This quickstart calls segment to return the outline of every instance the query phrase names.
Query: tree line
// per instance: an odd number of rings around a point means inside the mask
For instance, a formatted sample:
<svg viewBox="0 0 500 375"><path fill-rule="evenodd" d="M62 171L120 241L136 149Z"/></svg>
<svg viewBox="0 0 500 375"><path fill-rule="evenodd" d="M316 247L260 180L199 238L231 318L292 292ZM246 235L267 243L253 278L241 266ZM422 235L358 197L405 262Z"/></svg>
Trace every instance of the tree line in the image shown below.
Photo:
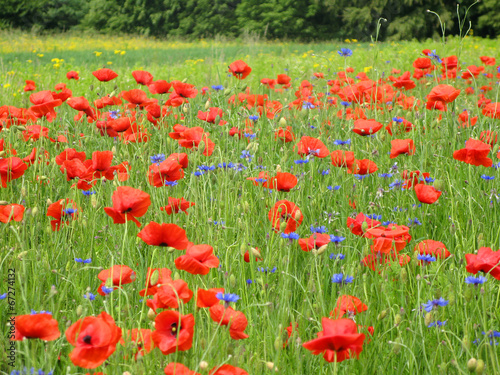
<svg viewBox="0 0 500 375"><path fill-rule="evenodd" d="M235 38L249 34L268 39L286 39L308 41L354 38L364 42L376 37L378 29L379 40L427 39L440 36L443 24L447 35L465 33L471 22L474 35L496 38L500 32L500 13L498 9L498 0L483 0L466 10L474 1L422 0L273 0L266 1L256 0L0 0L0 29L21 29L36 32L83 31L88 30L112 34L138 34L158 37L209 38L220 36ZM438 17L427 9L440 15L441 25Z"/></svg>

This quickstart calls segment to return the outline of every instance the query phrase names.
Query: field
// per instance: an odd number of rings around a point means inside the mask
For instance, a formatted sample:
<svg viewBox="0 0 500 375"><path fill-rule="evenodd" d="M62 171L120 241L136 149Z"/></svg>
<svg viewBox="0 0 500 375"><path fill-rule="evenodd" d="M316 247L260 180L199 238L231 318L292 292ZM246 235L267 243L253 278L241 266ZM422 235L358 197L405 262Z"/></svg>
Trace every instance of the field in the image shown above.
<svg viewBox="0 0 500 375"><path fill-rule="evenodd" d="M140 38L64 35L43 38L14 32L0 34L0 263L1 374L161 374L307 374L500 374L500 216L499 178L500 73L498 41L469 37L427 42L359 43L355 40L310 45L259 40L182 42Z"/></svg>

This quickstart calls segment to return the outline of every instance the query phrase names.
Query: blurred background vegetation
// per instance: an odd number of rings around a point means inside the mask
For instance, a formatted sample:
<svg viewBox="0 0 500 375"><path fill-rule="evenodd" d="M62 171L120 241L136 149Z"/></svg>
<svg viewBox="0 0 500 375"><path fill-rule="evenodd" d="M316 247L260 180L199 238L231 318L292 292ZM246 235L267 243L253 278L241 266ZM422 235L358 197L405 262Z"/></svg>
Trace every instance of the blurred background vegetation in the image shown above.
<svg viewBox="0 0 500 375"><path fill-rule="evenodd" d="M434 38L441 36L441 27L438 17L428 12L428 9L439 14L447 35L461 33L457 12L463 20L467 9L474 1L424 0L275 0L268 1L254 0L0 0L0 29L20 29L40 33L68 31L93 31L109 34L135 34L160 37L181 37L187 39L222 37L237 38L249 35L266 39L285 39L305 41L354 38L364 42L376 37L378 18L387 19L380 24L379 40L404 40ZM474 36L495 38L500 32L500 13L498 9L498 0L483 0L469 9L461 35L467 30L471 21Z"/></svg>

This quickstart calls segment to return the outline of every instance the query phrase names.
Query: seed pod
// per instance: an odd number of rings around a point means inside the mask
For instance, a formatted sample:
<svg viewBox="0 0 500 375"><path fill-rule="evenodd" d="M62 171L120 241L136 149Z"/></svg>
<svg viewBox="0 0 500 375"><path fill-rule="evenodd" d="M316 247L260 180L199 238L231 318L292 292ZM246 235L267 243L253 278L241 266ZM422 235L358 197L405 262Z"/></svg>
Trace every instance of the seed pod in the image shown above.
<svg viewBox="0 0 500 375"><path fill-rule="evenodd" d="M387 315L387 310L382 310L381 313L378 314L377 319L378 320L383 320Z"/></svg>

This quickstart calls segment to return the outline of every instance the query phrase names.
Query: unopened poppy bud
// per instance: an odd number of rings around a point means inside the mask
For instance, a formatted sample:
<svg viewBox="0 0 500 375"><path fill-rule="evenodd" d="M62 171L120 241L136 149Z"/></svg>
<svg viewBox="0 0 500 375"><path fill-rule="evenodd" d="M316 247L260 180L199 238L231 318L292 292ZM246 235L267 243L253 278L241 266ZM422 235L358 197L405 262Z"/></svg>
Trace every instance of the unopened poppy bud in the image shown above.
<svg viewBox="0 0 500 375"><path fill-rule="evenodd" d="M282 171L281 166L278 164L276 167L276 173L281 173Z"/></svg>
<svg viewBox="0 0 500 375"><path fill-rule="evenodd" d="M284 221L280 223L280 231L284 232L285 228L286 230L287 223Z"/></svg>
<svg viewBox="0 0 500 375"><path fill-rule="evenodd" d="M242 243L240 247L240 253L243 257L246 252L248 248L246 244L244 243Z"/></svg>
<svg viewBox="0 0 500 375"><path fill-rule="evenodd" d="M28 251L24 251L20 252L17 256L18 260L21 260L22 261L24 257L24 256L28 254Z"/></svg>
<svg viewBox="0 0 500 375"><path fill-rule="evenodd" d="M368 228L368 223L365 221L364 220L361 226L362 231L365 232L366 232L366 231Z"/></svg>
<svg viewBox="0 0 500 375"><path fill-rule="evenodd" d="M471 343L469 338L466 334L462 340L462 345L465 350L469 350L471 346Z"/></svg>
<svg viewBox="0 0 500 375"><path fill-rule="evenodd" d="M198 148L199 153L201 153L202 154L205 150L205 145L206 145L204 141L203 140L199 142L198 146L197 150Z"/></svg>
<svg viewBox="0 0 500 375"><path fill-rule="evenodd" d="M168 248L166 249L168 253L172 253L175 252L175 248L168 246L170 247L166 247Z"/></svg>
<svg viewBox="0 0 500 375"><path fill-rule="evenodd" d="M263 258L259 249L251 247L250 249L253 256L262 260Z"/></svg>
<svg viewBox="0 0 500 375"><path fill-rule="evenodd" d="M82 316L83 310L83 309L82 305L78 305L76 309L76 316L78 317Z"/></svg>
<svg viewBox="0 0 500 375"><path fill-rule="evenodd" d="M377 320L383 320L387 315L387 310L383 310L379 315L378 313Z"/></svg>
<svg viewBox="0 0 500 375"><path fill-rule="evenodd" d="M273 370L274 369L276 371L278 371L273 362L266 362L266 366L269 370Z"/></svg>
<svg viewBox="0 0 500 375"><path fill-rule="evenodd" d="M485 366L485 362L482 359L478 359L477 362L475 371L477 375L482 375L484 371Z"/></svg>
<svg viewBox="0 0 500 375"><path fill-rule="evenodd" d="M328 246L328 244L326 244L317 249L317 255L319 255L323 254L326 250Z"/></svg>
<svg viewBox="0 0 500 375"><path fill-rule="evenodd" d="M477 360L475 358L471 358L467 363L467 367L468 371L473 372L474 372L477 366Z"/></svg>
<svg viewBox="0 0 500 375"><path fill-rule="evenodd" d="M111 150L114 157L115 155L116 157L116 151L117 153L116 146L113 146Z"/></svg>
<svg viewBox="0 0 500 375"><path fill-rule="evenodd" d="M424 322L425 326L429 326L431 324L433 317L431 312L427 312L429 313L426 313Z"/></svg>
<svg viewBox="0 0 500 375"><path fill-rule="evenodd" d="M279 125L283 127L286 126L287 126L287 122L285 118L283 117L281 117L279 121Z"/></svg>
<svg viewBox="0 0 500 375"><path fill-rule="evenodd" d="M224 95L227 96L231 93L231 89L227 88L229 89L225 89L224 91Z"/></svg>
<svg viewBox="0 0 500 375"><path fill-rule="evenodd" d="M182 109L184 113L188 113L189 109L189 107L186 103L186 105L184 105Z"/></svg>
<svg viewBox="0 0 500 375"><path fill-rule="evenodd" d="M245 200L242 204L242 205L244 212L248 212L250 208L250 206L248 202L246 201Z"/></svg>
<svg viewBox="0 0 500 375"><path fill-rule="evenodd" d="M143 356L142 356L140 352L139 352L136 357L137 360L142 359ZM123 375L130 375L132 374L128 371L126 371L121 374Z"/></svg>
<svg viewBox="0 0 500 375"><path fill-rule="evenodd" d="M232 273L229 278L229 283L231 287L231 288L235 288L236 286L236 278Z"/></svg>
<svg viewBox="0 0 500 375"><path fill-rule="evenodd" d="M94 87L94 86L92 83L89 87L89 90L92 91L93 91Z"/></svg>
<svg viewBox="0 0 500 375"><path fill-rule="evenodd" d="M0 201L0 205L5 205L10 204L6 201Z"/></svg>
<svg viewBox="0 0 500 375"><path fill-rule="evenodd" d="M437 179L433 182L433 185L435 189L440 191L444 190L445 186L445 182L443 180Z"/></svg>
<svg viewBox="0 0 500 375"><path fill-rule="evenodd" d="M147 316L150 321L154 321L156 318L156 314L153 309L150 308L148 311Z"/></svg>
<svg viewBox="0 0 500 375"><path fill-rule="evenodd" d="M294 216L295 221L300 221L301 217L302 219L302 214L300 210L297 210Z"/></svg>
<svg viewBox="0 0 500 375"><path fill-rule="evenodd" d="M151 275L149 281L150 285L156 285L158 283L159 279L159 272L158 270L154 270Z"/></svg>
<svg viewBox="0 0 500 375"><path fill-rule="evenodd" d="M276 337L276 338L274 342L274 347L277 352L283 348L283 342L281 336Z"/></svg>
<svg viewBox="0 0 500 375"><path fill-rule="evenodd" d="M205 104L205 110L208 110L210 107L210 102L208 99Z"/></svg>
<svg viewBox="0 0 500 375"><path fill-rule="evenodd" d="M408 273L406 269L407 268L402 268L400 274L401 280L402 282L406 282L408 279Z"/></svg>
<svg viewBox="0 0 500 375"><path fill-rule="evenodd" d="M21 195L22 197L26 197L27 193L26 189L23 187L21 189Z"/></svg>
<svg viewBox="0 0 500 375"><path fill-rule="evenodd" d="M393 344L393 348L392 350L395 355L399 354L401 350L400 340L401 342L401 340L398 336L394 342L390 342Z"/></svg>
<svg viewBox="0 0 500 375"><path fill-rule="evenodd" d="M395 319L395 325L397 326L401 323L402 319L401 315L400 314L396 314Z"/></svg>
<svg viewBox="0 0 500 375"><path fill-rule="evenodd" d="M188 79L187 77L185 78L180 82L185 83L186 83Z"/></svg>
<svg viewBox="0 0 500 375"><path fill-rule="evenodd" d="M3 158L6 154L6 152L4 151L0 151L0 157L2 157ZM6 128L5 130L7 130Z"/></svg>
<svg viewBox="0 0 500 375"><path fill-rule="evenodd" d="M496 144L493 149L492 152L494 154L496 154L498 152L500 147L499 144Z"/></svg>
<svg viewBox="0 0 500 375"><path fill-rule="evenodd" d="M386 137L385 133L381 133L379 137L378 137L382 142L385 141Z"/></svg>
<svg viewBox="0 0 500 375"><path fill-rule="evenodd" d="M209 364L205 361L201 361L199 364L199 368L202 370L206 370L208 368Z"/></svg>
<svg viewBox="0 0 500 375"><path fill-rule="evenodd" d="M173 276L173 280L177 280L181 278L179 273L176 271Z"/></svg>
<svg viewBox="0 0 500 375"><path fill-rule="evenodd" d="M92 195L91 198L91 204L93 208L96 208L97 206L97 197L94 195Z"/></svg>

